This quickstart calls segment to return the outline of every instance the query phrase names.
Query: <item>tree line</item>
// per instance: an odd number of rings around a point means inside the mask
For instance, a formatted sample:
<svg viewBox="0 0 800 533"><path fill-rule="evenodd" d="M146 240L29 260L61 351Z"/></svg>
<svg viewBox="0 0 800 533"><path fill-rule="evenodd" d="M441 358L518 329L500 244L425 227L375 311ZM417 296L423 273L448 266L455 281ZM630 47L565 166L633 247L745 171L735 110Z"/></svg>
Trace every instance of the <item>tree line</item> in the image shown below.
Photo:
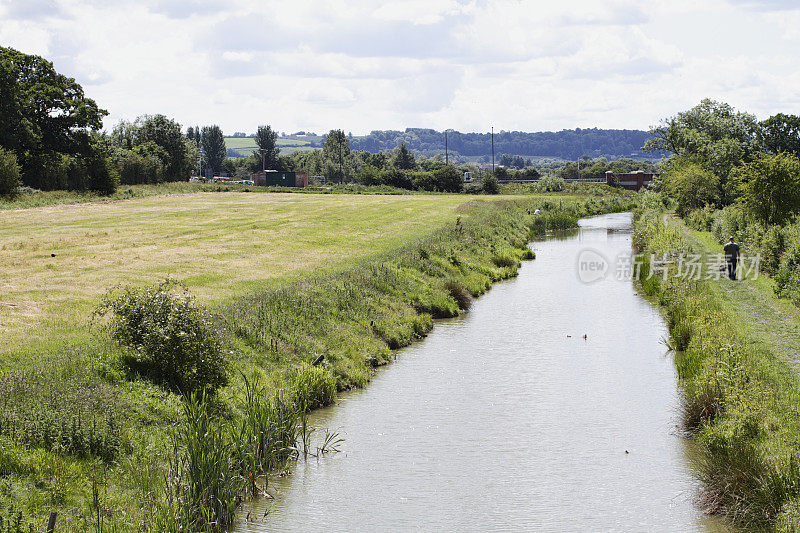
<svg viewBox="0 0 800 533"><path fill-rule="evenodd" d="M557 132L537 132L501 131L494 134L494 153L520 154L526 157L541 156L575 160L583 156L618 158L641 154L641 148L650 137L650 133L646 131L589 128L585 129L578 128L573 130L564 130ZM404 131L388 130L376 130L365 136L352 136L351 141L352 149L376 152L394 149L403 144L416 153L429 155L445 151L445 133L432 129L408 128ZM488 163L492 150L491 133L465 133L447 130L447 147L454 155L471 156L483 156Z"/></svg>
<svg viewBox="0 0 800 533"><path fill-rule="evenodd" d="M81 86L74 80L56 72L52 63L43 58L0 46L0 195L13 195L20 185L39 190L70 190L112 193L119 184L132 185L188 180L193 174L212 175L225 174L243 179L260 170L295 170L335 183L358 182L368 185L384 185L409 189L455 192L462 189L463 172L469 171L478 176L484 172L475 165L448 165L442 154L442 135L434 130L408 129L404 132L372 132L365 140L335 129L322 136L321 149L282 154L277 144L278 134L268 125L260 125L254 137L258 148L247 158L228 158L223 130L217 125L189 126L184 134L182 125L163 114L143 115L132 121L120 121L110 132L102 131L102 120L108 113L85 95ZM501 131L494 137L498 151L508 148L500 157L495 177L502 179L537 179L543 172L559 173L558 167L535 167L530 159L514 154L535 153L525 139L550 139L581 138L581 154L603 144L591 140L617 138L638 143L642 140L626 130L594 130L534 134ZM487 134L464 134L450 132L449 148L467 154L485 153L489 140ZM416 150L431 150L428 155L414 154ZM583 177L588 170L582 167L580 173ZM600 172L594 163L590 168Z"/></svg>

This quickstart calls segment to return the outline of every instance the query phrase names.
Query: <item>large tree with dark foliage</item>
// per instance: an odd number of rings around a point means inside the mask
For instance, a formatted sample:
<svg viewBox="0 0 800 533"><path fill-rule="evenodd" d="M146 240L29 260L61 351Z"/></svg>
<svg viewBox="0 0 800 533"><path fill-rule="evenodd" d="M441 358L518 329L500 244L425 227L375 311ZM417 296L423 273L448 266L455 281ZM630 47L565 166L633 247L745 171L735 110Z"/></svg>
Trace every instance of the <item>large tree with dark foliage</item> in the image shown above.
<svg viewBox="0 0 800 533"><path fill-rule="evenodd" d="M52 63L38 56L25 54L11 48L0 47L0 146L15 153L22 168L22 180L27 185L43 189L72 188L97 190L110 193L116 187L115 176L104 160L108 147L91 134L101 129L103 117L108 113L99 108L94 100L86 97L82 88L76 81L55 71Z"/></svg>
<svg viewBox="0 0 800 533"><path fill-rule="evenodd" d="M203 127L201 133L201 144L205 153L204 156L206 163L213 172L218 172L222 169L226 154L226 148L222 129L217 125Z"/></svg>
<svg viewBox="0 0 800 533"><path fill-rule="evenodd" d="M800 156L800 117L795 115L788 115L779 113L761 122L760 125L759 138L766 148L773 153L786 152L792 153L796 156Z"/></svg>
<svg viewBox="0 0 800 533"><path fill-rule="evenodd" d="M270 125L258 126L255 138L256 143L259 149L253 152L253 157L266 169L275 169L275 167L280 150L277 146L277 132L273 131ZM257 167L261 170L262 166Z"/></svg>
<svg viewBox="0 0 800 533"><path fill-rule="evenodd" d="M325 140L323 147L323 155L325 162L325 174L328 179L335 182L344 182L349 176L349 161L351 149L348 136L341 130L330 130Z"/></svg>

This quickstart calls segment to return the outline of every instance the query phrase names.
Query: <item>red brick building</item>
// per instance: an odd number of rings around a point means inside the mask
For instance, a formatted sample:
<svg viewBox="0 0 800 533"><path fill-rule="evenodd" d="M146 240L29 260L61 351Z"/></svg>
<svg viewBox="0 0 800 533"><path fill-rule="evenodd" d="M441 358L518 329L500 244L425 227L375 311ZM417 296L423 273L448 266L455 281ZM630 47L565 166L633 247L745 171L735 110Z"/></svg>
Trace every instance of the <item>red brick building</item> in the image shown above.
<svg viewBox="0 0 800 533"><path fill-rule="evenodd" d="M649 187L653 180L659 174L649 173L640 170L629 173L621 173L617 174L610 171L606 171L606 183L609 185L617 184L622 187L628 189L638 191L644 187Z"/></svg>

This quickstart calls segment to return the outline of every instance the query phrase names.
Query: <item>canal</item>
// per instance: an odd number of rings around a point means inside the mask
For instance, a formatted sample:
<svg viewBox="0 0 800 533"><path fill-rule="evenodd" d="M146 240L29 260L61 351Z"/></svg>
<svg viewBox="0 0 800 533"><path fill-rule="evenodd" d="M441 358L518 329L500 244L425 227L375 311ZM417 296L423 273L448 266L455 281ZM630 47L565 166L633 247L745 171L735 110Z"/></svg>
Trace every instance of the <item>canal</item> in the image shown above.
<svg viewBox="0 0 800 533"><path fill-rule="evenodd" d="M680 433L680 401L673 361L663 341L669 334L656 306L639 296L630 280L618 279L617 256L631 253L630 214L613 214L582 220L579 230L531 244L538 258L525 264L516 279L498 284L462 318L439 322L426 340L399 352L395 363L380 371L365 389L342 395L335 405L311 414L313 425L338 431L344 439L339 453L299 461L290 476L270 478L269 491L275 499L262 499L246 506L235 531L406 531L721 531L725 528L701 514L694 504L698 489L690 464L691 444ZM596 265L580 276L579 259Z"/></svg>

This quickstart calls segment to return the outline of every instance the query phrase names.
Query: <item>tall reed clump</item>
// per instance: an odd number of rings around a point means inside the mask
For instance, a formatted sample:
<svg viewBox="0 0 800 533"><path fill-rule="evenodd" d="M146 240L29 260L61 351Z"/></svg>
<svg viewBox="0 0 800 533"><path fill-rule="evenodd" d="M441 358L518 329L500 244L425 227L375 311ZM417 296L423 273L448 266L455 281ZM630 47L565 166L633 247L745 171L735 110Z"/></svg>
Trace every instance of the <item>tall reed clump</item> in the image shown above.
<svg viewBox="0 0 800 533"><path fill-rule="evenodd" d="M800 449L800 420L797 415L797 407L800 403L800 382L794 370L764 345L755 340L709 281L694 281L676 276L672 270L666 281L653 277L642 286L664 305L677 353L675 359L684 399L684 423L700 444L703 454L699 472L704 484L703 501L708 511L724 513L740 526L748 528L767 527L782 531L795 531L800 521L800 471L798 464ZM650 209L637 212L634 239L641 252L659 256L692 252L694 245L676 221L665 225L663 211Z"/></svg>
<svg viewBox="0 0 800 533"><path fill-rule="evenodd" d="M237 425L233 426L234 457L238 470L247 481L247 489L254 497L262 490L258 486L258 479L273 471L285 469L288 461L297 453L298 427L298 410L295 405L284 401L279 394L271 391L267 386L262 384L258 373L254 373L249 377L243 375L244 387L244 395L240 402L241 415Z"/></svg>
<svg viewBox="0 0 800 533"><path fill-rule="evenodd" d="M236 463L229 431L212 411L211 404L206 399L204 393L193 393L184 400L184 422L173 435L173 451L171 455L166 485L166 493L155 519L159 530L167 532L204 532L213 533L225 531L232 523L246 483Z"/></svg>

